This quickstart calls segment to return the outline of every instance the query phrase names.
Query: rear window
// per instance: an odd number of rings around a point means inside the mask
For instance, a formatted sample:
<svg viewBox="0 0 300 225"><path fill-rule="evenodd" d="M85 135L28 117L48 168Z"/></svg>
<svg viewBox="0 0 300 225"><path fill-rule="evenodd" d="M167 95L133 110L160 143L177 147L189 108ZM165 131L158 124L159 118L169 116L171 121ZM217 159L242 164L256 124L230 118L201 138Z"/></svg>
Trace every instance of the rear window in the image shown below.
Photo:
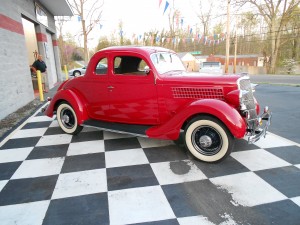
<svg viewBox="0 0 300 225"><path fill-rule="evenodd" d="M221 63L219 62L203 62L203 67L220 67L221 65Z"/></svg>

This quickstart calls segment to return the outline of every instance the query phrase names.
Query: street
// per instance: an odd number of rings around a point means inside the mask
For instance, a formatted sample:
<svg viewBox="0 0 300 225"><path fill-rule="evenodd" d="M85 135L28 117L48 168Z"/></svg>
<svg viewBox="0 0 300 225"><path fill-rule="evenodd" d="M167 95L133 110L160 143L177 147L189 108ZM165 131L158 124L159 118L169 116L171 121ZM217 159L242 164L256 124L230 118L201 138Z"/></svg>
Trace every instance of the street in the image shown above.
<svg viewBox="0 0 300 225"><path fill-rule="evenodd" d="M299 98L300 96L300 87L290 86L282 86L265 84L261 84L256 87L255 95L263 108L266 104L269 107L273 114L272 123L269 130L271 132L291 140L300 143L300 116L299 118L300 104ZM297 80L293 81L300 83L300 76L297 76ZM290 80L282 80L282 82L286 83Z"/></svg>

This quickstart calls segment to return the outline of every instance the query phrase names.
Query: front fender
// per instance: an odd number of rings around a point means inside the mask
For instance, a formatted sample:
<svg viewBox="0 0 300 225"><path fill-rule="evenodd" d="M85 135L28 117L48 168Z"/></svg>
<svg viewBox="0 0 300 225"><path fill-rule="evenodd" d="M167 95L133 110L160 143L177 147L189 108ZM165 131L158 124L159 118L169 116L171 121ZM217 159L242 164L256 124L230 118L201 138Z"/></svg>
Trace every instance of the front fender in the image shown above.
<svg viewBox="0 0 300 225"><path fill-rule="evenodd" d="M219 100L213 99L207 99L203 100L199 100L195 101L190 104L185 108L176 114L168 121L162 125L153 127L147 130L146 134L150 137L155 138L176 140L179 136L180 130L185 122L196 115L205 114L211 115L217 118L222 121L232 134L235 138L240 138L244 137L246 130L246 125L244 120L235 108L234 108L225 102Z"/></svg>
<svg viewBox="0 0 300 225"><path fill-rule="evenodd" d="M50 116L48 117L53 117L54 112L60 102L65 101L69 103L72 107L76 113L77 119L79 125L83 123L84 121L88 119L88 115L83 99L71 89L63 89L58 91L52 99L49 105L45 111L45 115Z"/></svg>

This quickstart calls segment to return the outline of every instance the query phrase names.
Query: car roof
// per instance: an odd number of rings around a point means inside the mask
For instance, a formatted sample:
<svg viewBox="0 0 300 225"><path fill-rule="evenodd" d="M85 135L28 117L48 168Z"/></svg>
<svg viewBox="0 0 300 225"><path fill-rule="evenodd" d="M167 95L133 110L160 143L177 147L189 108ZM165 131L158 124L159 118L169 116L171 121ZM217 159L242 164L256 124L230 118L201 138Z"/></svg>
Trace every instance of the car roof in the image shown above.
<svg viewBox="0 0 300 225"><path fill-rule="evenodd" d="M153 46L111 46L113 47L108 47L101 50L98 52L104 52L109 51L107 52L118 51L127 51L139 53L146 53L151 54L157 52L168 52L175 53L174 51L166 48Z"/></svg>

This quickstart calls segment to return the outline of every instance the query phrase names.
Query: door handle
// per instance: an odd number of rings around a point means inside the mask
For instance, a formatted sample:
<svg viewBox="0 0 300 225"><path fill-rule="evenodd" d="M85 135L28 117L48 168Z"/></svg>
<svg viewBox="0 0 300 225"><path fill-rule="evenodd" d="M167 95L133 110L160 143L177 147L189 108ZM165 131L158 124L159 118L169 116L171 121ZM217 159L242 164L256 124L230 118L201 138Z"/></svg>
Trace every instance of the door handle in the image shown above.
<svg viewBox="0 0 300 225"><path fill-rule="evenodd" d="M106 87L109 89L113 89L115 87L111 86Z"/></svg>

